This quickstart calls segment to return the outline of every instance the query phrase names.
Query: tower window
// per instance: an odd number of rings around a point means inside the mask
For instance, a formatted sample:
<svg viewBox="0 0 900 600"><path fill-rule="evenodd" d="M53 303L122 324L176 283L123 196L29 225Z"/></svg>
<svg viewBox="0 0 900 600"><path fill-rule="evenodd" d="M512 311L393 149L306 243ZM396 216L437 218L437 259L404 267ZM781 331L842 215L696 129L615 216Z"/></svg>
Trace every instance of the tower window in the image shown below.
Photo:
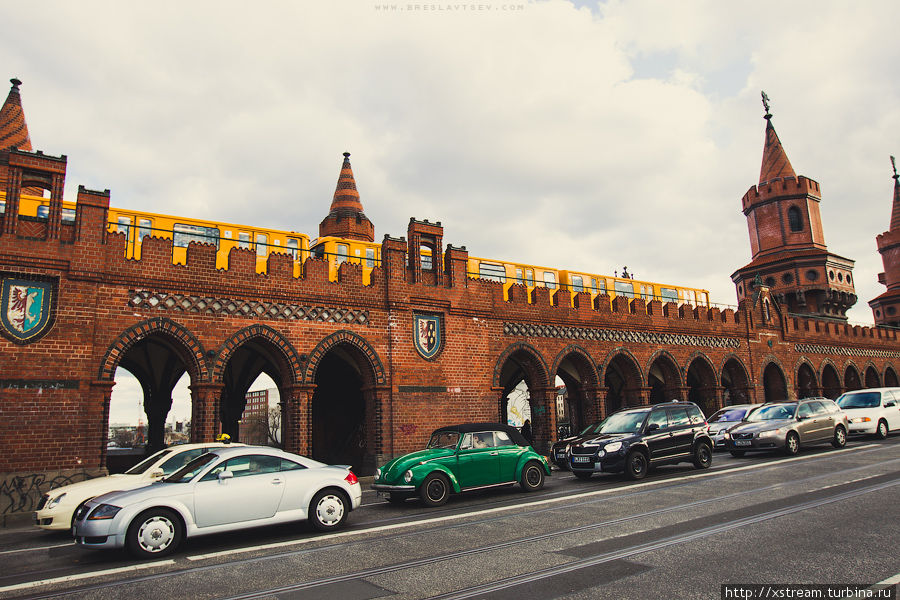
<svg viewBox="0 0 900 600"><path fill-rule="evenodd" d="M796 206L791 206L788 211L788 218L790 230L793 232L799 232L803 230L803 225L801 216L800 211Z"/></svg>

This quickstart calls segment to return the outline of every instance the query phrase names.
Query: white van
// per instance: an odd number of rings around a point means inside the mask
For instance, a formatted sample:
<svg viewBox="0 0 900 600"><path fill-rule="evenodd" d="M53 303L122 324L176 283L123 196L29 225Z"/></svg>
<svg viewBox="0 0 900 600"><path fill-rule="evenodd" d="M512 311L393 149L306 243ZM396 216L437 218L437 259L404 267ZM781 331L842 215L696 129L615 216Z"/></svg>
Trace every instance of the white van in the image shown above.
<svg viewBox="0 0 900 600"><path fill-rule="evenodd" d="M889 432L900 430L900 387L891 388L876 388L857 390L845 393L837 399L837 403L848 416L849 422L849 434L873 434L882 439L886 438Z"/></svg>

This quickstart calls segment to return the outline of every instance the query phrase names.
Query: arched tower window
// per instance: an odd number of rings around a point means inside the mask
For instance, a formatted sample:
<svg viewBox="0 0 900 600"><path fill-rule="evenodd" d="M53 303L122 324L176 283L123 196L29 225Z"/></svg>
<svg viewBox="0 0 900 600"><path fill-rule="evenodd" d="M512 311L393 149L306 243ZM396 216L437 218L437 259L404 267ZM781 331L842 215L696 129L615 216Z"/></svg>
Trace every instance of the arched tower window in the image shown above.
<svg viewBox="0 0 900 600"><path fill-rule="evenodd" d="M798 232L803 230L803 224L801 215L800 210L795 206L791 206L788 211L788 218L790 230L793 232Z"/></svg>

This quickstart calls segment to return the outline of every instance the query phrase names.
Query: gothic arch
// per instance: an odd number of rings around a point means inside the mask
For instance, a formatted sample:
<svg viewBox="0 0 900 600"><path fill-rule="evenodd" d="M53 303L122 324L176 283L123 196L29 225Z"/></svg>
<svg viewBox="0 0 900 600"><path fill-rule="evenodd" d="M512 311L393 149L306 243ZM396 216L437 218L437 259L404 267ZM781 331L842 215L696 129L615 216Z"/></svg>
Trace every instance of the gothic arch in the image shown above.
<svg viewBox="0 0 900 600"><path fill-rule="evenodd" d="M509 359L515 354L520 353L524 353L534 360L534 365L529 364L529 368L525 370L528 376L532 378L528 385L545 388L550 385L549 376L549 371L541 353L533 346L524 342L519 342L509 345L496 361L492 380L492 387L503 387L502 374L504 366Z"/></svg>
<svg viewBox="0 0 900 600"><path fill-rule="evenodd" d="M606 404L604 414L608 415L627 406L639 405L645 403L644 392L645 378L639 363L628 349L621 347L617 347L609 352L604 362L602 382L606 389Z"/></svg>
<svg viewBox="0 0 900 600"><path fill-rule="evenodd" d="M590 354L583 348L577 345L569 345L559 352L555 358L551 368L547 373L554 374L560 369L563 362L568 359L573 355L580 357L583 361L578 361L574 363L583 379L588 379L587 383L599 384L598 368ZM583 369L584 365L590 366L590 369Z"/></svg>
<svg viewBox="0 0 900 600"><path fill-rule="evenodd" d="M719 378L720 384L723 388L723 401L724 405L744 404L753 402L751 391L752 386L747 368L738 356L732 353L724 357L719 371Z"/></svg>
<svg viewBox="0 0 900 600"><path fill-rule="evenodd" d="M212 382L221 382L225 369L236 350L251 340L264 340L273 348L279 351L282 364L278 365L280 371L291 378L283 384L294 384L298 382L301 376L301 362L298 354L290 342L279 332L268 325L255 324L244 328L231 335L223 344L215 357L214 365L211 375Z"/></svg>
<svg viewBox="0 0 900 600"><path fill-rule="evenodd" d="M696 351L689 357L686 370L686 383L688 387L688 400L700 406L705 414L711 414L719 408L717 395L718 378L711 360L703 352Z"/></svg>
<svg viewBox="0 0 900 600"><path fill-rule="evenodd" d="M102 381L110 381L114 379L116 369L122 358L133 345L154 335L161 336L172 343L175 350L185 363L192 381L209 381L210 371L203 345L191 332L182 325L168 318L162 317L155 317L140 322L128 328L110 345L101 362L98 377Z"/></svg>
<svg viewBox="0 0 900 600"><path fill-rule="evenodd" d="M819 380L821 384L822 395L835 400L842 392L842 382L840 372L831 359L825 359L822 363L819 373Z"/></svg>
<svg viewBox="0 0 900 600"><path fill-rule="evenodd" d="M674 398L681 399L683 380L683 373L676 360L667 350L659 350L651 356L646 368L648 385L651 388L649 402L653 404L670 400Z"/></svg>
<svg viewBox="0 0 900 600"><path fill-rule="evenodd" d="M788 383L785 374L785 369L778 359L773 355L769 355L763 361L760 373L764 392L764 401L768 402L788 400Z"/></svg>
<svg viewBox="0 0 900 600"><path fill-rule="evenodd" d="M366 339L348 330L341 330L330 335L319 342L310 354L304 370L302 379L303 383L312 383L315 379L316 368L327 352L335 346L341 344L345 344L354 348L367 358L372 371L370 375L373 380L367 383L371 385L384 385L386 381L383 365L378 355Z"/></svg>
<svg viewBox="0 0 900 600"><path fill-rule="evenodd" d="M891 364L886 365L882 376L882 380L885 387L894 387L898 386L898 377L896 371Z"/></svg>
<svg viewBox="0 0 900 600"><path fill-rule="evenodd" d="M863 385L860 370L852 360L848 360L844 366L844 375L843 379L844 383L844 391L851 391L859 389L862 389Z"/></svg>
<svg viewBox="0 0 900 600"><path fill-rule="evenodd" d="M605 358L599 374L604 375L611 362L620 356L629 360L633 365L634 369L634 373L640 385L644 384L645 378L639 362L630 350L624 347L617 347L608 352Z"/></svg>
<svg viewBox="0 0 900 600"><path fill-rule="evenodd" d="M882 387L881 378L873 362L869 361L864 368L864 379L863 383L865 388L875 388Z"/></svg>
<svg viewBox="0 0 900 600"><path fill-rule="evenodd" d="M597 367L589 353L583 348L574 344L566 347L558 353L549 372L549 376L555 382L558 376L565 385L564 401L557 408L557 427L559 433L564 430L570 432L583 429L587 424L600 420L600 413L597 392L599 385Z"/></svg>
<svg viewBox="0 0 900 600"><path fill-rule="evenodd" d="M820 388L816 375L816 371L810 360L805 357L801 357L795 365L794 376L797 398L812 397L818 396Z"/></svg>

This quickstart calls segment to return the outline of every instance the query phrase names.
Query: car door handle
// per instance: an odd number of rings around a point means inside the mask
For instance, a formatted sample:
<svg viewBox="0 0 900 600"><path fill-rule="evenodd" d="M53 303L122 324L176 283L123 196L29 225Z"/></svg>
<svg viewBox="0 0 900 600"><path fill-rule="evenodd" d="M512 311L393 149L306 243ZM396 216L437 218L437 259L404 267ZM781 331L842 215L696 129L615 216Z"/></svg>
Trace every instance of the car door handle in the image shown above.
<svg viewBox="0 0 900 600"><path fill-rule="evenodd" d="M490 455L492 456L496 456L500 453L496 451L492 451L494 452L490 452Z"/></svg>
<svg viewBox="0 0 900 600"><path fill-rule="evenodd" d="M276 478L271 481L271 483L274 485L278 485L284 482L283 481L281 478Z"/></svg>

